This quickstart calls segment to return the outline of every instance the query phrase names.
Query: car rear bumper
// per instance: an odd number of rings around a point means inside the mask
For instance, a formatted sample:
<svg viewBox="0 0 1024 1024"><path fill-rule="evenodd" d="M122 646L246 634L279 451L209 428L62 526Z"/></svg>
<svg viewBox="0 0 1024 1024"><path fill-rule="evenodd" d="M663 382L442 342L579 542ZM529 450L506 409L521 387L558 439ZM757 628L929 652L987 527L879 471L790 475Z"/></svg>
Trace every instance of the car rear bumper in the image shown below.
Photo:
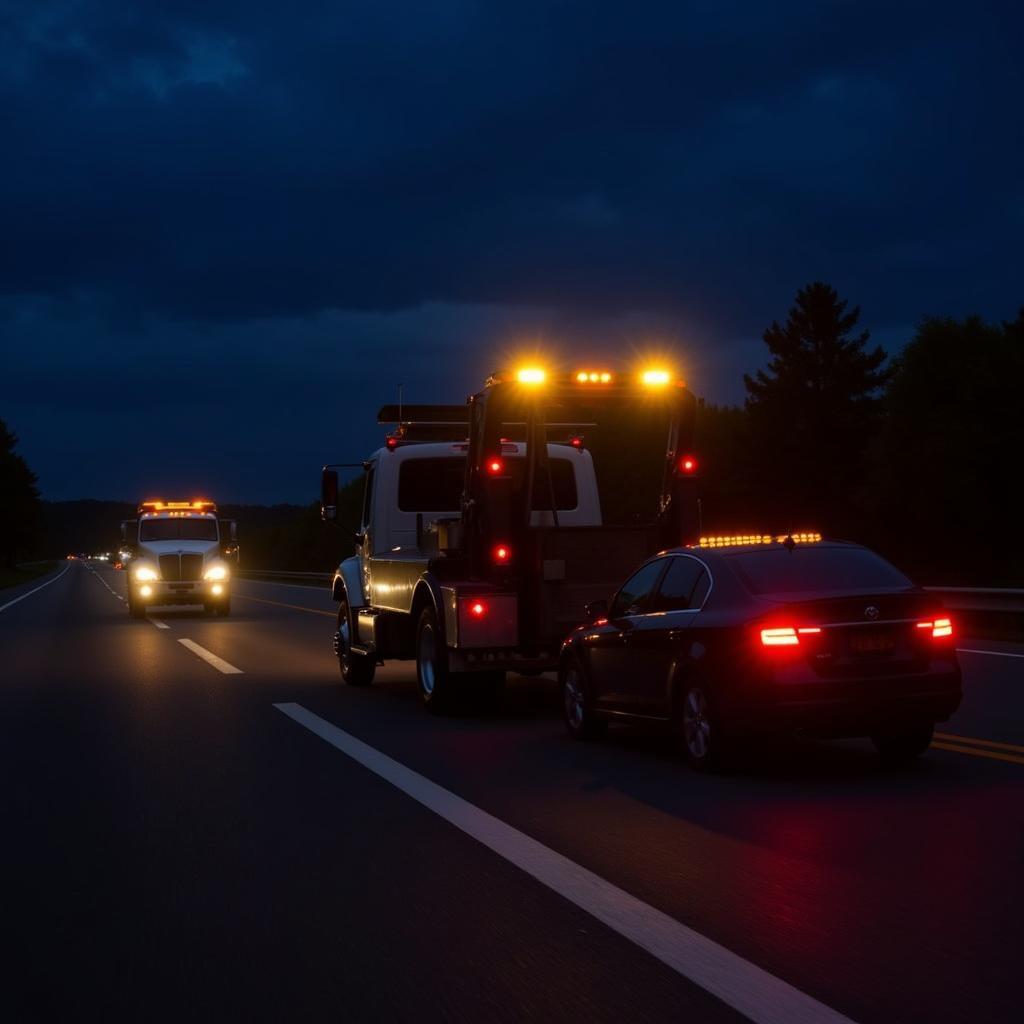
<svg viewBox="0 0 1024 1024"><path fill-rule="evenodd" d="M961 673L956 665L944 669L915 675L821 682L799 687L776 684L768 686L764 699L740 699L728 711L729 729L736 732L791 731L831 737L868 735L888 728L945 721L956 711L962 700Z"/></svg>

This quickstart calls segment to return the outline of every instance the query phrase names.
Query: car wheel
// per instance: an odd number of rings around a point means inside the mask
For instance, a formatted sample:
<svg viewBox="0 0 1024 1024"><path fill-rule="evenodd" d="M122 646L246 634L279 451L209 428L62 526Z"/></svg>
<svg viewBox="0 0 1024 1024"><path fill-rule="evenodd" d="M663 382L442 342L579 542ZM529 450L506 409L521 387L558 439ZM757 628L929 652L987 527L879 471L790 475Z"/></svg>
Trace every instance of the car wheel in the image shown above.
<svg viewBox="0 0 1024 1024"><path fill-rule="evenodd" d="M334 639L334 645L342 678L347 685L360 687L370 685L374 678L376 665L372 658L351 649L352 630L350 613L347 600L342 599L339 605L338 618L338 626Z"/></svg>
<svg viewBox="0 0 1024 1024"><path fill-rule="evenodd" d="M417 678L420 695L425 707L433 713L440 713L451 709L455 702L455 692L456 680L449 671L447 655L440 633L435 612L429 605L421 613L417 629L416 658Z"/></svg>
<svg viewBox="0 0 1024 1024"><path fill-rule="evenodd" d="M606 732L607 724L606 720L597 717L593 709L590 686L585 670L579 660L574 657L563 662L559 674L563 720L567 730L574 739L587 740L598 738Z"/></svg>
<svg viewBox="0 0 1024 1024"><path fill-rule="evenodd" d="M686 760L695 769L708 770L722 765L725 744L721 731L721 724L715 711L713 697L707 686L699 682L691 682L683 689L681 701L677 709L681 747Z"/></svg>
<svg viewBox="0 0 1024 1024"><path fill-rule="evenodd" d="M890 763L908 763L922 756L928 749L932 741L934 727L932 723L878 733L871 736L872 742L883 759Z"/></svg>

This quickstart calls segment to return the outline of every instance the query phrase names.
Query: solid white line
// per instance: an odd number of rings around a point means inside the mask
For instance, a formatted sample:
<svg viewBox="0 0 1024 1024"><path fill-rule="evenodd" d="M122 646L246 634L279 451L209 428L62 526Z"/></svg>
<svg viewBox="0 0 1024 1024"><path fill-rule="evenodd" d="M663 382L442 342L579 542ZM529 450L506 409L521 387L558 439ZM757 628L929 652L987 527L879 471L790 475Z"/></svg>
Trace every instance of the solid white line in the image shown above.
<svg viewBox="0 0 1024 1024"><path fill-rule="evenodd" d="M794 1024L798 1022L849 1022L844 1016L653 907L422 776L295 703L275 703L277 709L528 874L758 1024Z"/></svg>
<svg viewBox="0 0 1024 1024"><path fill-rule="evenodd" d="M214 667L225 674L242 674L243 670L236 667L189 639L179 637L178 642Z"/></svg>
<svg viewBox="0 0 1024 1024"><path fill-rule="evenodd" d="M167 624L159 620L152 618L148 619L156 628L165 630L170 628Z"/></svg>
<svg viewBox="0 0 1024 1024"><path fill-rule="evenodd" d="M966 653L1006 657L1017 658L1024 658L1024 654L1018 653L977 649L964 649L958 648L957 653Z"/></svg>
<svg viewBox="0 0 1024 1024"><path fill-rule="evenodd" d="M0 612L5 610L60 579L70 570L71 566L67 565L61 573L29 591L0 606Z"/></svg>

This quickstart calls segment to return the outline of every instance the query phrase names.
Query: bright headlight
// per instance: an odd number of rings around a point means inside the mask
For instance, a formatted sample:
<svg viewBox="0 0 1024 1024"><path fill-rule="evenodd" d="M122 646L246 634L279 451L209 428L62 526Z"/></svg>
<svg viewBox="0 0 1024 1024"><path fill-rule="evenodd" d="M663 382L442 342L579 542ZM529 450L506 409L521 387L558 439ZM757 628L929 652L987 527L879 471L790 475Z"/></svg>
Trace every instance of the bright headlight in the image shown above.
<svg viewBox="0 0 1024 1024"><path fill-rule="evenodd" d="M204 579L209 580L226 580L229 574L227 567L223 565L213 565L204 572Z"/></svg>
<svg viewBox="0 0 1024 1024"><path fill-rule="evenodd" d="M158 577L157 572L152 568L144 566L139 566L134 571L134 576L136 580L143 581L155 581Z"/></svg>

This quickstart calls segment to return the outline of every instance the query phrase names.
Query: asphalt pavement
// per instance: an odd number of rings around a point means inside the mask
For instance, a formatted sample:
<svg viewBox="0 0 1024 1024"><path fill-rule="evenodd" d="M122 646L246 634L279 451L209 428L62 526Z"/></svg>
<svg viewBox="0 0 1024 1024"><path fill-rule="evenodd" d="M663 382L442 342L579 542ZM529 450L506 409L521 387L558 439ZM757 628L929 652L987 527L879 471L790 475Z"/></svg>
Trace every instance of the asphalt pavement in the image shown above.
<svg viewBox="0 0 1024 1024"><path fill-rule="evenodd" d="M317 588L235 580L232 617L209 619L192 610L156 611L143 623L126 614L123 574L100 564L70 563L48 578L0 592L0 754L4 776L5 982L0 991L3 1020L114 1019L641 1021L698 1020L1017 1021L1024 916L1024 648L962 638L966 700L924 759L908 771L885 771L867 741L763 743L726 775L692 773L658 731L620 726L599 743L577 744L564 736L553 680L512 677L499 707L481 704L449 718L429 717L419 705L411 663L388 664L368 690L344 687L330 646L336 606Z"/></svg>

